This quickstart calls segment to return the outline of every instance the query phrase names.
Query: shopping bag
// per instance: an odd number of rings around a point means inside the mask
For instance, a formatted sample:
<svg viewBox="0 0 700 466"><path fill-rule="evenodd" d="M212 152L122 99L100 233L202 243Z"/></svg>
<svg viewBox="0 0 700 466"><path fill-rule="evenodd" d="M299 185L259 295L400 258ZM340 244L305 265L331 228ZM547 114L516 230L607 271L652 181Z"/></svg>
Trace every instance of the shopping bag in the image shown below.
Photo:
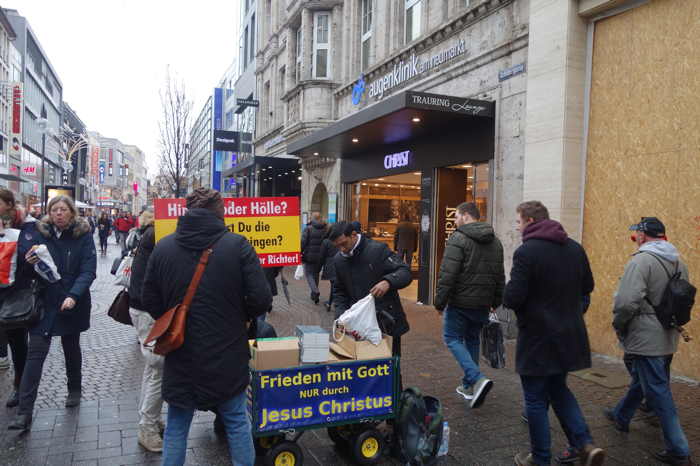
<svg viewBox="0 0 700 466"><path fill-rule="evenodd" d="M382 342L382 333L378 324L374 297L370 294L355 303L351 308L347 310L334 322L333 329L333 337L336 342L341 341L346 333L352 334L356 339L369 340L372 344L377 345Z"/></svg>
<svg viewBox="0 0 700 466"><path fill-rule="evenodd" d="M504 339L502 327L497 315L492 312L489 317L489 321L482 330L482 356L493 369L505 368L505 354Z"/></svg>
<svg viewBox="0 0 700 466"><path fill-rule="evenodd" d="M141 234L138 228L132 228L129 232L125 243L126 249L131 251L137 247L139 243L141 238Z"/></svg>
<svg viewBox="0 0 700 466"><path fill-rule="evenodd" d="M127 254L122 260L117 270L116 275L116 280L115 284L119 286L128 287L130 282L132 268L133 256Z"/></svg>
<svg viewBox="0 0 700 466"><path fill-rule="evenodd" d="M295 271L294 275L294 279L297 280L302 280L304 277L304 269L303 265L298 265Z"/></svg>
<svg viewBox="0 0 700 466"><path fill-rule="evenodd" d="M51 255L45 243L32 248L32 253L38 257L39 261L34 266L35 272L50 283L55 283L62 279L59 273Z"/></svg>
<svg viewBox="0 0 700 466"><path fill-rule="evenodd" d="M16 270L17 258L17 243L19 238L20 230L7 228L0 235L0 288L5 288L10 286L14 283Z"/></svg>

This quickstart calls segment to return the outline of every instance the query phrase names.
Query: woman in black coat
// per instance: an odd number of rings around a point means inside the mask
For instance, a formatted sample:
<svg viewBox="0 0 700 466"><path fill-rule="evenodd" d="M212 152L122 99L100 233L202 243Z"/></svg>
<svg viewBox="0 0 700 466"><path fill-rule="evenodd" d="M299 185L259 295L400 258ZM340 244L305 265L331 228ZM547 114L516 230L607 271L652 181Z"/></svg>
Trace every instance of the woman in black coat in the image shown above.
<svg viewBox="0 0 700 466"><path fill-rule="evenodd" d="M33 267L39 260L33 250L40 245L46 245L61 278L53 284L41 278L44 288L40 293L44 308L44 315L37 325L29 329L29 350L25 369L20 385L20 400L18 414L7 428L18 430L28 430L31 424L34 405L37 395L44 362L48 354L52 336L61 336L68 382L68 395L65 407L77 406L80 402L82 384L80 334L89 328L91 306L90 287L96 276L96 251L88 222L78 216L73 200L66 196L55 196L48 204L49 215L37 222L34 234L23 234L18 245L18 257Z"/></svg>
<svg viewBox="0 0 700 466"><path fill-rule="evenodd" d="M98 222L98 232L100 243L101 255L106 255L107 251L107 239L111 233L112 225L111 221L105 212L103 212Z"/></svg>
<svg viewBox="0 0 700 466"><path fill-rule="evenodd" d="M328 233L321 244L320 263L323 267L321 279L330 281L329 299L324 304L328 313L330 312L333 302L333 288L336 276L334 262L333 260L338 251L337 247L329 240Z"/></svg>

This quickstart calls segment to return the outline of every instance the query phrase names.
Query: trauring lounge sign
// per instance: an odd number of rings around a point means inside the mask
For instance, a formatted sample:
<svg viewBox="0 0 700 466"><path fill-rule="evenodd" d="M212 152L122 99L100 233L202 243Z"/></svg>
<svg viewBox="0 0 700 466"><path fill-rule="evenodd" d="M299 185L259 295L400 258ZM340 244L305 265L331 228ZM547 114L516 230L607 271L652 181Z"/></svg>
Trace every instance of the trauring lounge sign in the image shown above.
<svg viewBox="0 0 700 466"><path fill-rule="evenodd" d="M411 79L459 56L466 52L466 44L464 39L459 39L459 41L450 47L443 50L424 61L414 53L404 62L403 60L393 66L393 69L378 79L369 84L369 97L379 100L383 98L385 92Z"/></svg>

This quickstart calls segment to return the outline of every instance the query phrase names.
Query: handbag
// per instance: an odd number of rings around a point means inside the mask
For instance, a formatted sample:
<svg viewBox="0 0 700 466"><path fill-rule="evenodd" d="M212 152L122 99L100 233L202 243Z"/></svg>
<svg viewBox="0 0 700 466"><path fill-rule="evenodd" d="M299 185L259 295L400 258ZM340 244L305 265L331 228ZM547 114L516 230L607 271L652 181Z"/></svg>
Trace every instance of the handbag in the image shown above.
<svg viewBox="0 0 700 466"><path fill-rule="evenodd" d="M6 291L3 296L3 301L0 307L0 328L4 329L27 328L35 326L43 318L44 312L44 305L42 299L38 296L39 292L39 285L38 281L34 280L29 287L17 289L11 288Z"/></svg>
<svg viewBox="0 0 700 466"><path fill-rule="evenodd" d="M130 296L127 289L123 289L118 293L108 311L108 316L122 324L133 326L133 323L129 312L130 304Z"/></svg>
<svg viewBox="0 0 700 466"><path fill-rule="evenodd" d="M156 354L164 356L182 346L185 336L186 317L193 298L195 294L212 250L211 247L203 251L193 277L188 288L183 302L174 306L156 320L147 338L143 344L147 346L150 342L155 341L155 345L152 350Z"/></svg>

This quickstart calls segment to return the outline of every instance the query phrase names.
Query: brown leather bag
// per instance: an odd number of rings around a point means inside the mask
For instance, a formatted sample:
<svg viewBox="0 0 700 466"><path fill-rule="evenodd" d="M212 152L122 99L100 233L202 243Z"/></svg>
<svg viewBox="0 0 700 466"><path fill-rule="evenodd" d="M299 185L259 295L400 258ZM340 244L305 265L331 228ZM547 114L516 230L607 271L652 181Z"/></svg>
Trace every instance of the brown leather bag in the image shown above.
<svg viewBox="0 0 700 466"><path fill-rule="evenodd" d="M146 345L155 340L156 341L153 351L156 354L164 356L182 346L185 337L186 317L193 298L195 294L212 250L210 247L202 253L191 282L188 288L183 302L170 309L164 314L156 320L154 325L144 343Z"/></svg>
<svg viewBox="0 0 700 466"><path fill-rule="evenodd" d="M129 312L130 304L130 296L126 288L118 293L108 311L108 316L122 324L133 326L133 323Z"/></svg>

